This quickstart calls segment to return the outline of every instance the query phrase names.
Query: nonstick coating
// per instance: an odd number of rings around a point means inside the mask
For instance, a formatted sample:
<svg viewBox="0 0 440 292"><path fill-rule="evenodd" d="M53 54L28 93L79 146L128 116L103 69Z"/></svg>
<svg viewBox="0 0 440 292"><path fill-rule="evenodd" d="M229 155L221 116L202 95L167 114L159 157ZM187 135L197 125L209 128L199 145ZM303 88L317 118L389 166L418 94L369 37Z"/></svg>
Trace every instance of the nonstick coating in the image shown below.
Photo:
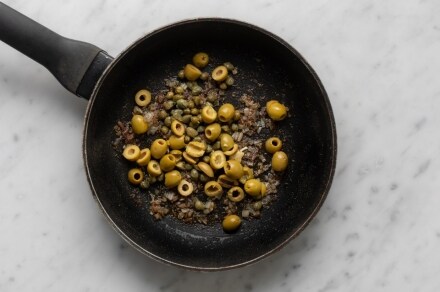
<svg viewBox="0 0 440 292"><path fill-rule="evenodd" d="M317 77L299 54L284 42L267 32L249 25L230 20L210 19L198 19L175 24L156 31L139 40L120 55L106 72L94 92L87 111L84 138L84 157L93 194L112 225L126 240L141 252L161 261L192 269L212 270L233 268L253 262L277 250L301 231L316 213L326 197L334 173L336 154L336 136L333 116L327 96ZM271 99L278 99L290 108L291 117L278 124L283 142L283 150L289 155L290 164L278 188L278 200L263 212L260 220L244 220L240 229L234 234L224 234L220 222L214 226L191 225L183 223L169 216L160 221L155 221L149 213L149 194L127 183L127 172L130 166L110 145L115 137L113 128L118 120L129 121L134 103L134 93L145 87L154 93L166 88L164 79L175 75L199 51L209 52L212 67L228 60L238 67L239 74L234 77L237 85L227 92L228 100L239 106L238 99L245 92L259 99L262 104ZM142 142L147 146L151 140Z"/></svg>

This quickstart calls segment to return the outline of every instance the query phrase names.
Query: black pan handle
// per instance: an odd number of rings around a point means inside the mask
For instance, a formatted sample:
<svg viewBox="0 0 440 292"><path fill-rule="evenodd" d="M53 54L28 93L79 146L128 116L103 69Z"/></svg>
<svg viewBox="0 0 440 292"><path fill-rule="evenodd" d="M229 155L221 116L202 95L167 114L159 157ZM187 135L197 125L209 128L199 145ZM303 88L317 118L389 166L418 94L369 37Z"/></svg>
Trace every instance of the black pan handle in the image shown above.
<svg viewBox="0 0 440 292"><path fill-rule="evenodd" d="M108 55L101 49L91 44L65 38L57 34L6 5L0 2L0 40L6 43L47 68L67 90L88 100L99 78L111 62L114 59Z"/></svg>

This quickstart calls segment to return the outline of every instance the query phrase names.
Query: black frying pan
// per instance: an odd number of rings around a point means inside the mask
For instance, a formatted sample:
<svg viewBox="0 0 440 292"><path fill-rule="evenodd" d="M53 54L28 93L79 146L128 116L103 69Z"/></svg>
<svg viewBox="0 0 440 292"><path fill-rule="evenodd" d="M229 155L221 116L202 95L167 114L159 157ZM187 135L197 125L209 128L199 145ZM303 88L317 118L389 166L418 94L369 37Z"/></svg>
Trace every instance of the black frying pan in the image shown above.
<svg viewBox="0 0 440 292"><path fill-rule="evenodd" d="M4 5L0 3L0 39L42 64L70 91L77 95L90 100L85 119L83 151L85 167L92 192L105 216L113 227L125 240L142 253L160 261L182 267L199 270L216 270L234 268L254 262L278 250L302 231L319 210L329 190L334 173L336 158L336 135L334 119L327 95L318 77L300 54L281 39L266 31L246 23L224 19L197 19L180 22L157 30L141 38L114 59L98 48L89 44L63 38ZM264 102L273 98L279 99L292 110L292 117L286 122L279 123L285 144L282 149L289 154L290 163L278 189L278 200L263 212L262 218L258 220L244 221L237 233L225 234L219 224L215 226L189 225L169 217L157 222L148 213L148 195L141 196L135 201L128 195L136 191L127 181L126 176L129 165L115 154L110 142L114 139L113 127L118 120L129 120L135 91L147 87L154 92L164 88L164 78L172 76L198 51L207 51L217 62L230 61L239 68L235 90L238 95L254 89Z"/></svg>

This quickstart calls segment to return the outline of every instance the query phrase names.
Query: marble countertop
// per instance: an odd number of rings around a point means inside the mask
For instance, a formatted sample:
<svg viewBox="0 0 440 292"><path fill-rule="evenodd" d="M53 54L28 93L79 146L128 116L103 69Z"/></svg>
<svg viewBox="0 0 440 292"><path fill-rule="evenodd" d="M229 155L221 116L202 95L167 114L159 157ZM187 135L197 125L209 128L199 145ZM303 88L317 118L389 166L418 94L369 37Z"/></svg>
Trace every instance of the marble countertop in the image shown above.
<svg viewBox="0 0 440 292"><path fill-rule="evenodd" d="M440 291L440 159L440 113L440 5L438 1L365 1L250 1L139 1L30 1L18 0L4 2L57 32L71 38L91 42L115 56L133 41L151 30L178 20L202 16L216 16L240 19L260 26L282 37L303 54L317 72L329 94L336 120L338 133L338 161L334 183L325 204L310 226L296 239L275 255L253 265L235 270L213 273L198 273L164 265L143 256L128 246L108 225L91 196L82 164L81 141L86 102L65 91L47 70L0 42L0 291L325 291Z"/></svg>

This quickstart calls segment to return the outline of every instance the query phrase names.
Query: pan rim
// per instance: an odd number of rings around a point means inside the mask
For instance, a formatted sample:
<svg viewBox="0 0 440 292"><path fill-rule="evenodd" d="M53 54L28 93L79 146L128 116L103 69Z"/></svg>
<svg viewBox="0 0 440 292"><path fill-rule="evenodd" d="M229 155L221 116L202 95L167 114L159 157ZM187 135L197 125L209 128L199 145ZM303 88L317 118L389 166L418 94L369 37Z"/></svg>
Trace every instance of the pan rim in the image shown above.
<svg viewBox="0 0 440 292"><path fill-rule="evenodd" d="M112 228L131 246L141 253L157 261L170 265L190 270L201 271L219 271L233 269L253 264L275 253L281 249L300 234L310 223L319 211L327 197L331 187L335 173L337 156L337 137L335 119L329 98L325 89L321 81L315 71L301 54L289 44L281 38L265 29L249 23L238 20L228 18L206 17L199 17L178 21L158 28L140 37L114 58L110 64L105 70L94 87L93 91L86 109L84 121L82 150L83 154L83 162L85 167L87 179L92 195ZM127 235L113 220L104 207L95 188L89 166L89 162L87 153L89 118L98 93L103 83L107 76L121 59L140 43L156 34L174 27L197 22L219 22L232 24L249 28L259 32L279 43L295 55L310 73L319 89L322 97L329 120L331 133L331 145L332 149L329 170L330 170L325 179L325 187L319 196L319 200L315 207L309 214L304 222L289 236L275 247L259 256L246 261L230 265L214 266L204 266L188 265L163 258L159 255L153 253L142 247Z"/></svg>

